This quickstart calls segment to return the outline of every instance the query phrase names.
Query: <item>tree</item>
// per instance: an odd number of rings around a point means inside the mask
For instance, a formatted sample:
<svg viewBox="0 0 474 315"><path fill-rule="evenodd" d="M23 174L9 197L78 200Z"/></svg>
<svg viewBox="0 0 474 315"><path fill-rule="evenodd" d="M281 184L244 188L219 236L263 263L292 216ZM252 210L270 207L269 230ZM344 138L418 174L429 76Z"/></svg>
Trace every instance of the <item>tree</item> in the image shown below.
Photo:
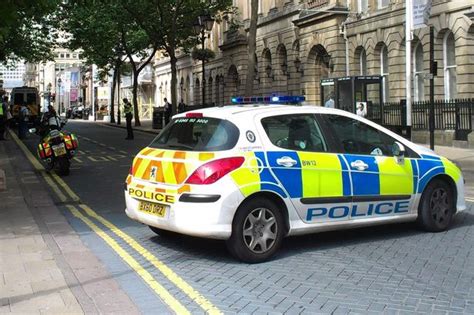
<svg viewBox="0 0 474 315"><path fill-rule="evenodd" d="M112 3L101 3L98 1L84 2L86 1L71 1L63 3L60 14L58 16L58 24L61 29L68 34L65 45L72 50L81 49L83 57L87 60L89 64L95 64L101 69L108 73L111 69L115 74L120 66L124 54L116 16L117 6ZM115 122L114 111L114 96L116 80L113 80L113 85L111 88L111 122Z"/></svg>
<svg viewBox="0 0 474 315"><path fill-rule="evenodd" d="M56 40L57 34L54 30L52 20L59 1L60 0L41 0L31 1L14 0L10 1L2 1L1 6L2 14L0 18L0 62L5 62L8 60L22 59L32 62L36 62L46 60L52 57L51 48Z"/></svg>
<svg viewBox="0 0 474 315"><path fill-rule="evenodd" d="M133 71L133 97L132 102L134 106L135 125L140 126L137 97L138 89L138 75L151 60L157 49L152 46L145 32L134 22L123 8L121 0L109 1L104 0L88 1L75 1L68 1L63 4L62 29L69 34L68 44L71 49L76 49L80 48L84 51L83 55L90 62L104 69L113 69L116 76L115 83L119 82L118 76L125 57L129 60ZM113 105L110 109L113 113Z"/></svg>
<svg viewBox="0 0 474 315"><path fill-rule="evenodd" d="M170 58L171 72L171 92L172 114L176 113L177 101L177 65L179 49L187 50L197 44L197 38L193 31L192 25L197 21L199 15L206 14L214 16L221 12L225 12L232 4L231 0L198 1L194 0L124 0L122 3L125 9L138 25L142 28L149 38L153 46L163 50L165 55Z"/></svg>
<svg viewBox="0 0 474 315"><path fill-rule="evenodd" d="M254 83L255 71L256 62L255 58L256 46L257 20L258 22L258 0L251 0L251 14L249 31L248 38L248 59L247 76L245 90L245 96L252 96Z"/></svg>

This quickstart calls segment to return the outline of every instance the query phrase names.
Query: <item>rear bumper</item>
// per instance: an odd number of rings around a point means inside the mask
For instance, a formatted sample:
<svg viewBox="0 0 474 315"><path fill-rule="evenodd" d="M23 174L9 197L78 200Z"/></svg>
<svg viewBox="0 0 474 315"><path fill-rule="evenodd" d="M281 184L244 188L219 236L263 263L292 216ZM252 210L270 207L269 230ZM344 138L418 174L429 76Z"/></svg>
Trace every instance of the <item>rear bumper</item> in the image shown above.
<svg viewBox="0 0 474 315"><path fill-rule="evenodd" d="M217 201L211 202L191 202L187 201L183 202L178 200L173 204L167 206L165 216L161 217L143 212L138 210L139 200L135 199L125 192L126 207L125 211L128 217L144 224L166 230L188 235L206 238L220 239L224 240L230 237L232 230L232 221L236 210L241 200L237 193L225 196L221 196Z"/></svg>

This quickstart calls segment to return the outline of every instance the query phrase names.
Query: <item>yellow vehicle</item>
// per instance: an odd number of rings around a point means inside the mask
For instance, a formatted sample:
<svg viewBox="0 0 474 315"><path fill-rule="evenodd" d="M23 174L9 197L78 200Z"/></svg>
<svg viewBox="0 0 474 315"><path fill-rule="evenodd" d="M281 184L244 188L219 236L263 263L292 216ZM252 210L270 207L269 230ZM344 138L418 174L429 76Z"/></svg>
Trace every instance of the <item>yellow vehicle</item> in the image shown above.
<svg viewBox="0 0 474 315"><path fill-rule="evenodd" d="M16 87L12 89L11 96L11 103L12 115L17 122L19 119L19 111L22 104L26 102L30 114L29 119L29 123L34 122L39 119L41 114L40 107L40 99L38 91L36 87L30 87L25 86L21 87Z"/></svg>

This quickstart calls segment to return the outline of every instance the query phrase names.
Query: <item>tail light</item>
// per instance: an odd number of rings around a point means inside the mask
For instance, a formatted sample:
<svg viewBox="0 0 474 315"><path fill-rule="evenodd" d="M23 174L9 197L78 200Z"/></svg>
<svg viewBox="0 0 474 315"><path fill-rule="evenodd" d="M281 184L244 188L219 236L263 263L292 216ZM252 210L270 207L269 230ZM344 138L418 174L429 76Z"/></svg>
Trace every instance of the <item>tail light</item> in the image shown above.
<svg viewBox="0 0 474 315"><path fill-rule="evenodd" d="M132 164L129 170L129 175L132 175L132 177L134 173L133 164Z"/></svg>
<svg viewBox="0 0 474 315"><path fill-rule="evenodd" d="M242 157L232 157L212 161L205 164L196 169L187 180L186 183L188 184L205 185L214 183L227 174L232 171L240 167L243 163L245 159Z"/></svg>

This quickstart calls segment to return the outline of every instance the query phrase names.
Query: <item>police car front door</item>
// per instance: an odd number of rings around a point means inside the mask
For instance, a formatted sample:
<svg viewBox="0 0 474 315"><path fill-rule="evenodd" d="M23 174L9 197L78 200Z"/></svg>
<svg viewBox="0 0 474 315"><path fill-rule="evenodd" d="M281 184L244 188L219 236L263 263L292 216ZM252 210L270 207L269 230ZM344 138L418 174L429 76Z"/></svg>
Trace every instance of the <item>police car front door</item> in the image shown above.
<svg viewBox="0 0 474 315"><path fill-rule="evenodd" d="M348 117L336 115L325 115L329 125L341 146L342 156L350 173L353 205L349 215L352 220L365 219L374 217L403 216L413 211L415 173L413 169L413 163L409 157L399 160L392 154L392 144L396 141L381 131L360 121Z"/></svg>
<svg viewBox="0 0 474 315"><path fill-rule="evenodd" d="M344 165L337 154L327 152L329 147L313 114L299 114L297 115L285 115L262 118L262 125L275 150L266 150L266 156L271 172L287 193L301 220L307 223L313 224L322 222L348 220L350 216L346 215L351 206L349 170Z"/></svg>

